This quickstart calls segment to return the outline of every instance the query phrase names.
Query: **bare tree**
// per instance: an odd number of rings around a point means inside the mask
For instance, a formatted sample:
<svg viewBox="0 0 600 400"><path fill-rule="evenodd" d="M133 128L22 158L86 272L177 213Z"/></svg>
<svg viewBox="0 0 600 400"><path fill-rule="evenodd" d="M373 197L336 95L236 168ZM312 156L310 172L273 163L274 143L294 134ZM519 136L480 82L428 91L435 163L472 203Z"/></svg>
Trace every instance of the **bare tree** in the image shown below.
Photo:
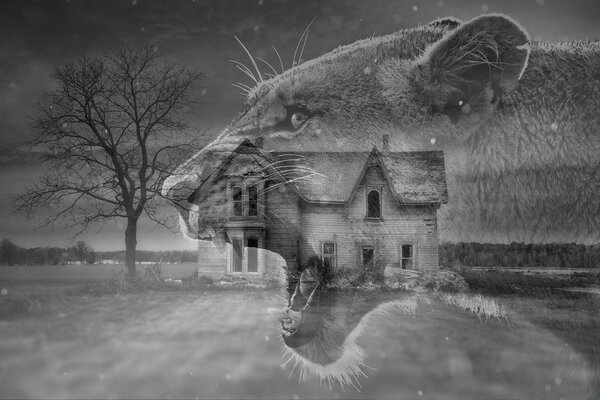
<svg viewBox="0 0 600 400"><path fill-rule="evenodd" d="M125 232L126 262L128 273L134 276L135 270L138 219L143 215L158 223L173 229L172 220L160 213L161 185L174 169L198 149L199 135L193 136L181 115L190 108L193 89L204 75L190 68L161 62L153 47L139 49L119 48L105 57L83 57L59 69L52 75L57 85L56 89L44 95L34 122L37 134L31 141L32 146L42 152L47 167L44 175L22 193L14 197L16 211L31 217L42 208L50 209L50 216L40 219L41 225L52 226L57 223L66 227L77 228L76 236L85 231L93 224L120 217L127 221Z"/></svg>

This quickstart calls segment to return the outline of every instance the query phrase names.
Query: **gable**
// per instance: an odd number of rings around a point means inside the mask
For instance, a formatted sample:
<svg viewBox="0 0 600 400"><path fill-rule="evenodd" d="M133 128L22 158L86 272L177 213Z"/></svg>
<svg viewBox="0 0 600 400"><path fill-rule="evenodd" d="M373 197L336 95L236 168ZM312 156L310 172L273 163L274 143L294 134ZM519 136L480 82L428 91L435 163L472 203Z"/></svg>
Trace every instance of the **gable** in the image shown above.
<svg viewBox="0 0 600 400"><path fill-rule="evenodd" d="M236 156L229 159L221 168L218 174L221 176L236 176L259 175L265 175L265 165L264 159L254 154L237 154Z"/></svg>
<svg viewBox="0 0 600 400"><path fill-rule="evenodd" d="M213 167L209 174L205 173L201 184L192 195L194 199L198 199L202 193L214 191L215 184L229 177L259 176L265 180L291 181L289 175L285 174L285 169L282 164L275 162L269 153L263 151L255 146L248 140L244 140L235 151L231 153L224 159L222 153L218 153L213 157L215 161L209 165ZM302 194L298 192L295 186L291 184L293 190L302 197ZM215 186L223 188L222 183Z"/></svg>
<svg viewBox="0 0 600 400"><path fill-rule="evenodd" d="M388 186L388 182L381 167L378 164L368 165L367 167L361 181L360 180L359 185L364 186Z"/></svg>

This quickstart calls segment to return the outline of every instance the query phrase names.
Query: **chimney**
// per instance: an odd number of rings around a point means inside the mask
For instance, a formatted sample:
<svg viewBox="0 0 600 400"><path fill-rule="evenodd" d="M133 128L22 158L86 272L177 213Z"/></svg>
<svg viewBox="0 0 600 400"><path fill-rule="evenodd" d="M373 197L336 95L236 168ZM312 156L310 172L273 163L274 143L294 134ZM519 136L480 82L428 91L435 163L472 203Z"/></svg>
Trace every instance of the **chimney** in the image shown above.
<svg viewBox="0 0 600 400"><path fill-rule="evenodd" d="M388 153L389 151L389 134L385 134L383 135L382 152Z"/></svg>
<svg viewBox="0 0 600 400"><path fill-rule="evenodd" d="M262 149L263 147L264 138L262 136L255 138L255 143L254 143L257 148Z"/></svg>

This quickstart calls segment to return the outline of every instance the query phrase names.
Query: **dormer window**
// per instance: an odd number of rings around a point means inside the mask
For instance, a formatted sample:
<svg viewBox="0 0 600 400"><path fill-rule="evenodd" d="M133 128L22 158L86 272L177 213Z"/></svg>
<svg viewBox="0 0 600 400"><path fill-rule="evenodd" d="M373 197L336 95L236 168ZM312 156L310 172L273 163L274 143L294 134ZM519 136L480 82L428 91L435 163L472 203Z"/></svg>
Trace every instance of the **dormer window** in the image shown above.
<svg viewBox="0 0 600 400"><path fill-rule="evenodd" d="M381 189L371 188L367 190L367 196L366 201L367 207L366 218L373 219L380 219L382 214L381 211L382 210L381 203Z"/></svg>
<svg viewBox="0 0 600 400"><path fill-rule="evenodd" d="M231 206L230 211L230 215L236 217L255 217L259 216L259 187L261 184L256 176L243 178L232 178L230 184L229 197Z"/></svg>

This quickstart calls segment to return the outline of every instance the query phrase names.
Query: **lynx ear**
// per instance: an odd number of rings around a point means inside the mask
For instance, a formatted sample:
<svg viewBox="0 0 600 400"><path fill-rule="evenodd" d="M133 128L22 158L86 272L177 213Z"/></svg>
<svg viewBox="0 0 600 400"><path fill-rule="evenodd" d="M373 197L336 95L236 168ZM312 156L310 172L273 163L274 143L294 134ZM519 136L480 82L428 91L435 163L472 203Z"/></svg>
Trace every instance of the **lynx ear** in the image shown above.
<svg viewBox="0 0 600 400"><path fill-rule="evenodd" d="M436 110L449 114L454 123L461 113L497 103L503 93L513 88L517 83L526 68L529 52L529 36L514 20L502 14L491 14L478 17L456 28L426 50L413 67L412 76L413 89Z"/></svg>
<svg viewBox="0 0 600 400"><path fill-rule="evenodd" d="M444 18L439 18L435 20L431 21L426 25L430 26L449 30L455 29L463 23L460 19L453 17L442 17Z"/></svg>

